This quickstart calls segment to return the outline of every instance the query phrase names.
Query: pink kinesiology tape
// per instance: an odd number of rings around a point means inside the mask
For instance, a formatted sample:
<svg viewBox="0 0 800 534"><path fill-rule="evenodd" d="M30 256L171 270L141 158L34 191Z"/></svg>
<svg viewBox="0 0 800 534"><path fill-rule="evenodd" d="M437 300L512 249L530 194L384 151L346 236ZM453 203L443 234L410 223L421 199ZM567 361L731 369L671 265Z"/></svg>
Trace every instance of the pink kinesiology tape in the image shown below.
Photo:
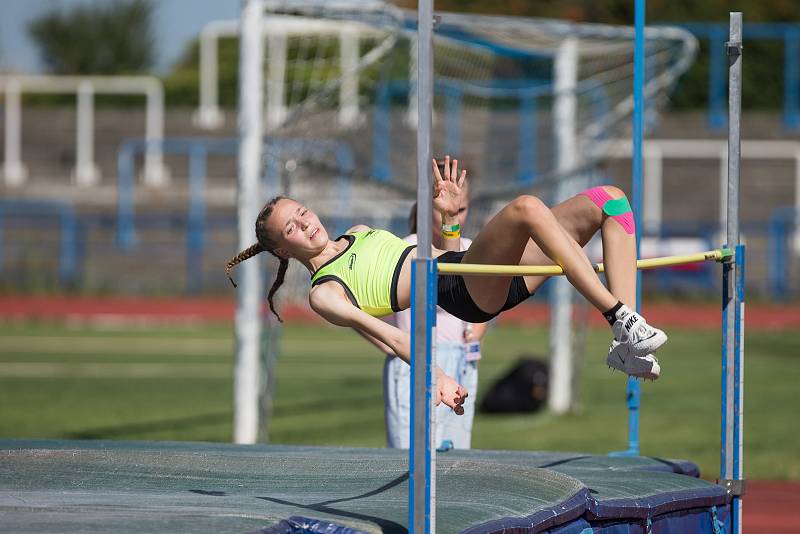
<svg viewBox="0 0 800 534"><path fill-rule="evenodd" d="M601 186L597 186L586 190L581 193L590 199L602 210L610 217L618 222L628 234L635 234L635 225L632 212L627 201L624 201L624 212L620 213L618 209L620 207L617 202L625 198L615 199L610 196L608 192ZM614 209L606 209L606 206L610 201L615 204Z"/></svg>

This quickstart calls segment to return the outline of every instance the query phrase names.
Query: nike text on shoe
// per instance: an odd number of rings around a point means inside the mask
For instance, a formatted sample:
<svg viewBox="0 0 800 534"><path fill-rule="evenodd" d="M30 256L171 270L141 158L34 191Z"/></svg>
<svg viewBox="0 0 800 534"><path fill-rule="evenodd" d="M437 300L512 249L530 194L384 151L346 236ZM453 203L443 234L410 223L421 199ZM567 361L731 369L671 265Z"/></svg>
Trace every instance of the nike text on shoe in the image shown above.
<svg viewBox="0 0 800 534"><path fill-rule="evenodd" d="M627 313L620 311L619 318L614 324L612 328L615 340L622 344L627 345L631 355L641 358L658 350L667 340L667 335L662 331L647 324L644 318L636 312L626 310Z"/></svg>
<svg viewBox="0 0 800 534"><path fill-rule="evenodd" d="M627 344L612 340L607 359L607 366L623 372L630 376L644 379L655 380L660 376L660 366L657 359L651 354L640 357L634 356L631 352Z"/></svg>

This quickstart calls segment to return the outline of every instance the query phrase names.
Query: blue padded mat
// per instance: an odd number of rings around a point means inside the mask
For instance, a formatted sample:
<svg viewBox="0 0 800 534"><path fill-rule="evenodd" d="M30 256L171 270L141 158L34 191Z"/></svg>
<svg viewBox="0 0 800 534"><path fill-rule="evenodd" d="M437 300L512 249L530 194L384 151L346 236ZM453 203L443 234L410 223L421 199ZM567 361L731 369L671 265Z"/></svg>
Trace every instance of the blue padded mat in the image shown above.
<svg viewBox="0 0 800 534"><path fill-rule="evenodd" d="M407 533L407 452L397 450L195 443L72 441L10 441L0 441L0 532L263 532L273 534L300 533ZM441 533L540 532L580 532L589 525L597 532L637 532L636 528L676 523L664 521L671 515L711 526L716 516L724 526L728 496L722 488L696 478L696 465L683 461L536 452L475 450L440 453L437 464L437 531Z"/></svg>

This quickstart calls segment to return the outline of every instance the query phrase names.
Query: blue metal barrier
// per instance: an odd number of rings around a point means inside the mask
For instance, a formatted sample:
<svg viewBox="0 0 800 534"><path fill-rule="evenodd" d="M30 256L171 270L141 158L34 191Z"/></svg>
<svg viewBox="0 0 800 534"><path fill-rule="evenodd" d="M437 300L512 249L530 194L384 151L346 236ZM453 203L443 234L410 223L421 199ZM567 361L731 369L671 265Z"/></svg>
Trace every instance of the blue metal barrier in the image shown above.
<svg viewBox="0 0 800 534"><path fill-rule="evenodd" d="M751 23L743 28L743 35L746 40L782 40L784 44L784 87L783 122L786 129L800 130L800 23ZM689 31L697 37L705 39L711 44L709 48L709 84L708 93L709 97L708 120L709 126L716 129L724 128L727 124L727 57L724 46L720 44L728 40L728 22L718 23L683 23L675 25Z"/></svg>
<svg viewBox="0 0 800 534"><path fill-rule="evenodd" d="M769 219L769 252L768 265L769 287L773 298L779 301L787 300L790 296L792 289L790 281L790 268L791 255L788 250L790 236L794 235L797 224L800 219L800 209L790 206L775 209Z"/></svg>
<svg viewBox="0 0 800 534"><path fill-rule="evenodd" d="M196 294L202 286L202 258L205 245L206 221L206 206L203 196L205 190L207 173L207 161L208 155L206 147L200 144L191 145L189 156L189 205L187 215L187 230L186 234L187 244L186 264L187 286L188 293Z"/></svg>
<svg viewBox="0 0 800 534"><path fill-rule="evenodd" d="M78 223L76 215L72 206L64 202L33 200L27 199L0 199L0 224L9 216L24 218L40 218L44 216L56 216L59 220L60 231L59 246L58 277L61 284L67 286L75 283L78 270ZM0 227L0 268L2 268L2 227Z"/></svg>
<svg viewBox="0 0 800 534"><path fill-rule="evenodd" d="M193 213L204 212L203 192L205 180L205 162L209 154L235 155L238 149L238 139L186 138L163 139L161 146L163 154L173 154L186 155L190 158L189 169L189 211ZM134 246L136 239L134 211L135 157L148 149L148 142L142 139L131 139L123 142L119 150L117 159L118 177L117 245L124 249L129 249ZM202 242L202 226L194 230L200 233L200 237L194 237L195 242ZM153 141L149 143L159 143L159 141ZM194 220L201 221L202 217ZM202 164L197 162L203 160Z"/></svg>

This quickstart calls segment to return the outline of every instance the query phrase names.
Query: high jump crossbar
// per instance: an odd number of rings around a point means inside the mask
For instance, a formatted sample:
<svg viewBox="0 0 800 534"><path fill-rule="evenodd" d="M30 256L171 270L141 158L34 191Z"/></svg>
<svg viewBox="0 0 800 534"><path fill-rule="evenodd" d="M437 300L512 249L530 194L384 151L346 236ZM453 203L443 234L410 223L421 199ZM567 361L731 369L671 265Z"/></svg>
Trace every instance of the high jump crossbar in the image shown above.
<svg viewBox="0 0 800 534"><path fill-rule="evenodd" d="M557 265L503 265L438 263L438 274L452 274L486 276L556 276L565 274L562 267ZM715 261L719 262L728 261L733 257L733 251L726 248L721 248L690 254L659 257L637 260L637 269L645 270L709 261ZM605 271L603 263L597 263L592 265L596 272L601 273Z"/></svg>

